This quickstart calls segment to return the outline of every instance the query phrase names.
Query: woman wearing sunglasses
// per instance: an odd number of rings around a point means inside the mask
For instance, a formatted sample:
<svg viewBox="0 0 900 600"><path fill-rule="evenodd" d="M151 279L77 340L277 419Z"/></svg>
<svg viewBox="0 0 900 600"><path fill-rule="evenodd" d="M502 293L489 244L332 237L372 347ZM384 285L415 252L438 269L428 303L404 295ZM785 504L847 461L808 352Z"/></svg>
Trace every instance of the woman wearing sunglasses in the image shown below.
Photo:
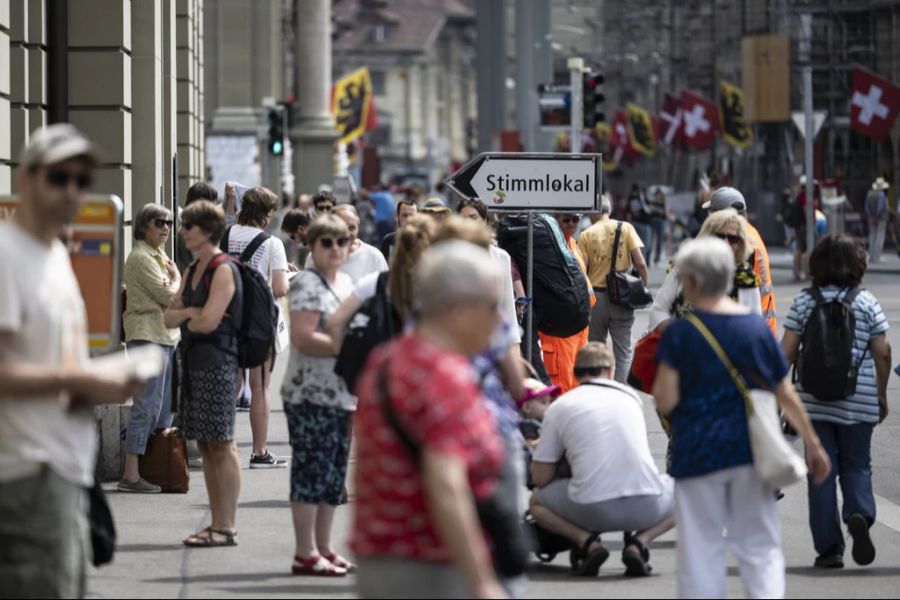
<svg viewBox="0 0 900 600"><path fill-rule="evenodd" d="M174 350L180 338L179 330L167 328L164 322L164 312L180 288L181 278L175 263L165 254L164 246L173 229L173 217L171 211L155 202L143 207L134 219L133 226L136 242L124 266L124 278L127 294L127 301L123 319L126 346L130 348L154 344L162 348L166 357L165 366L160 376L149 381L143 392L134 398L126 435L126 450L123 475L117 486L119 492L159 493L162 488L143 479L139 472L139 457L145 454L149 437L155 429L168 427L172 420L171 404L172 376Z"/></svg>
<svg viewBox="0 0 900 600"><path fill-rule="evenodd" d="M747 221L735 209L727 209L710 213L699 232L698 237L716 237L726 242L734 253L736 269L732 289L730 293L731 299L748 308L752 312L762 314L760 290L761 280L753 269L753 247L749 237ZM656 296L651 312L650 331L667 327L671 320L679 318L692 309L684 299L676 268L672 267Z"/></svg>
<svg viewBox="0 0 900 600"><path fill-rule="evenodd" d="M326 325L340 305L354 291L351 276L340 271L348 256L351 238L347 222L332 214L326 214L317 218L306 231L312 266L293 277L288 294L291 324L291 357L281 391L287 420L292 453L290 496L296 543L292 571L296 575L329 576L344 576L356 567L335 552L331 538L331 529L336 507L341 503L349 457L352 416L356 409L356 398L349 393L343 380L334 373L335 360L332 337L327 333Z"/></svg>

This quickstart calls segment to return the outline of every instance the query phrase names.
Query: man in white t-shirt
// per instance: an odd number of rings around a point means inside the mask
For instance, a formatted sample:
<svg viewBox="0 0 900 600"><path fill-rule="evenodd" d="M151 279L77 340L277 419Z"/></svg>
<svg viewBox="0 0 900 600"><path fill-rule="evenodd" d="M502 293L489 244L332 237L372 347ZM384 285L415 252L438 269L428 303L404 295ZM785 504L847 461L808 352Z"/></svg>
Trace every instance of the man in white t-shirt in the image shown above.
<svg viewBox="0 0 900 600"><path fill-rule="evenodd" d="M350 253L347 260L339 270L350 276L354 284L358 283L362 278L369 274L388 271L388 264L381 252L376 248L358 239L359 225L360 221L356 208L348 204L340 204L334 210L335 214L347 223L350 233ZM308 269L312 267L312 258L310 254L304 267Z"/></svg>
<svg viewBox="0 0 900 600"><path fill-rule="evenodd" d="M283 243L278 239L269 235L264 231L279 202L278 197L271 191L263 187L254 187L246 191L242 198L242 207L237 216L237 224L229 227L222 242L229 254L243 259L268 280L276 299L284 298L288 289L288 263ZM271 400L267 376L270 372L271 357L261 366L248 370L251 396L249 408L253 443L249 465L250 469L269 468L286 468L287 461L272 454L267 447L267 442Z"/></svg>
<svg viewBox="0 0 900 600"><path fill-rule="evenodd" d="M538 525L571 540L582 548L577 572L582 575L595 576L610 553L600 543L599 534L611 531L624 531L627 537L622 559L626 567L626 575L645 576L650 574L648 544L673 527L674 485L670 477L660 474L650 451L641 400L633 390L610 379L614 369L614 355L603 343L591 342L578 353L574 371L580 386L565 394L549 406L543 422L539 444L533 456L531 469L533 481L539 489L532 496L530 510ZM559 464L565 457L571 468L571 478L554 479Z"/></svg>
<svg viewBox="0 0 900 600"><path fill-rule="evenodd" d="M33 132L21 156L15 178L21 201L13 217L0 223L0 444L0 588L4 597L83 597L88 563L87 488L92 486L97 450L97 427L92 407L105 403L120 403L140 390L123 376L100 375L86 371L88 354L85 308L66 248L58 238L77 215L96 160L88 140L70 124L56 124Z"/></svg>

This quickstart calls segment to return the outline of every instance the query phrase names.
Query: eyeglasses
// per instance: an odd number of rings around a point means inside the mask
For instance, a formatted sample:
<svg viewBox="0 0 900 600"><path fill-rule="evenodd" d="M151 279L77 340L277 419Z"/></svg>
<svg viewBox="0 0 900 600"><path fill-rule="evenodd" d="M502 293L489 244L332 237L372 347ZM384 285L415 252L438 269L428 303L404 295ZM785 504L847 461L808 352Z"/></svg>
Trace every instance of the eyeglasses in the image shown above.
<svg viewBox="0 0 900 600"><path fill-rule="evenodd" d="M715 236L720 239L726 241L731 244L739 244L744 240L740 236L736 235L728 234L716 233Z"/></svg>
<svg viewBox="0 0 900 600"><path fill-rule="evenodd" d="M320 204L322 205L317 205L316 204L315 209L317 213L322 213L329 212L333 210L334 206L330 204Z"/></svg>
<svg viewBox="0 0 900 600"><path fill-rule="evenodd" d="M565 216L560 219L564 223L573 223L578 224L581 220L581 216L579 215L574 215L570 216Z"/></svg>
<svg viewBox="0 0 900 600"><path fill-rule="evenodd" d="M164 226L170 228L174 226L174 221L165 219L158 218L153 221L155 226L161 230Z"/></svg>
<svg viewBox="0 0 900 600"><path fill-rule="evenodd" d="M350 241L350 237L341 237L336 239L328 237L323 237L318 239L324 249L331 249L334 245L336 243L338 247L343 248L347 246Z"/></svg>
<svg viewBox="0 0 900 600"><path fill-rule="evenodd" d="M62 170L55 170L47 172L46 180L48 184L55 187L64 188L68 186L70 182L74 181L79 190L83 190L90 186L93 180L91 175L85 172L77 173L72 173Z"/></svg>

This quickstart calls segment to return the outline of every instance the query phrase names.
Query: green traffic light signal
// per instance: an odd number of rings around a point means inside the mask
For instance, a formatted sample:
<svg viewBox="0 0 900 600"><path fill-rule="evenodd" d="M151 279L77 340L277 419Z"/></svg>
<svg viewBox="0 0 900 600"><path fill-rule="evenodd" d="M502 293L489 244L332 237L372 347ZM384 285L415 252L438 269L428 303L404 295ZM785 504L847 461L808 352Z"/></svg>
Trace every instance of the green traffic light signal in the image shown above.
<svg viewBox="0 0 900 600"><path fill-rule="evenodd" d="M275 139L270 146L270 150L273 155L283 155L283 143L279 140Z"/></svg>

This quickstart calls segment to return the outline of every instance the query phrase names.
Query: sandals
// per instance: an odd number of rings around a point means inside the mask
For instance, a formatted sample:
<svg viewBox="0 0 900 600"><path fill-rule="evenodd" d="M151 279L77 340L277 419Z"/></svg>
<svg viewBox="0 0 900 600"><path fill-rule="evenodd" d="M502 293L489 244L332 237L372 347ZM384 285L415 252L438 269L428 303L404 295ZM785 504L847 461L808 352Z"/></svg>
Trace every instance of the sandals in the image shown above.
<svg viewBox="0 0 900 600"><path fill-rule="evenodd" d="M189 536L182 541L185 546L202 548L209 547L216 547L237 546L237 534L236 530L216 529L208 527ZM214 536L220 536L225 539L218 539Z"/></svg>
<svg viewBox="0 0 900 600"><path fill-rule="evenodd" d="M600 567L608 559L610 554L608 550L601 545L593 551L589 551L591 547L596 541L599 545L600 539L600 535L596 533L590 535L583 545L581 550L579 559L573 567L573 571L578 575L588 577L594 577L598 575Z"/></svg>
<svg viewBox="0 0 900 600"><path fill-rule="evenodd" d="M333 551L332 553L323 555L324 558L335 566L344 569L349 573L355 573L358 567L342 556Z"/></svg>
<svg viewBox="0 0 900 600"><path fill-rule="evenodd" d="M345 577L348 573L347 569L334 564L324 557L317 554L310 558L305 558L295 555L292 567L292 574L297 575L317 576L326 577Z"/></svg>
<svg viewBox="0 0 900 600"><path fill-rule="evenodd" d="M625 539L625 547L622 553L622 561L626 568L625 575L629 577L645 577L651 574L652 568L649 564L650 553L643 543L635 537L628 535ZM637 547L638 553L628 550L632 547Z"/></svg>

